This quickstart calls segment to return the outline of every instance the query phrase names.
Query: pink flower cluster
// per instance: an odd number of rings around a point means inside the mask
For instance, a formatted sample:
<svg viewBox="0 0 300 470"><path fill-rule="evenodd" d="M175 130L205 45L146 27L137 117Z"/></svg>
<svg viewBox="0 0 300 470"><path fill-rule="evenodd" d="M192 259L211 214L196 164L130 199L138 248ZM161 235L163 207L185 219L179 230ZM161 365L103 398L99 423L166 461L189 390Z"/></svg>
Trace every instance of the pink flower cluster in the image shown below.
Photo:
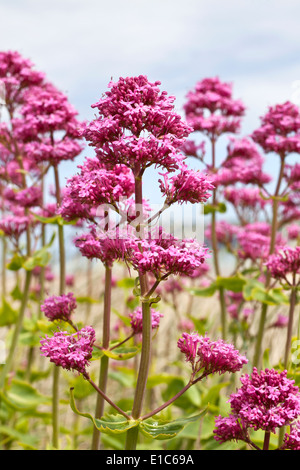
<svg viewBox="0 0 300 470"><path fill-rule="evenodd" d="M264 260L268 257L270 252L271 236L271 228L268 223L260 222L255 222L257 223L248 224L243 227L239 229L237 236L237 240L239 244L238 252L239 256L243 259L250 259L254 261ZM284 246L285 241L281 234L278 232L276 236L276 246Z"/></svg>
<svg viewBox="0 0 300 470"><path fill-rule="evenodd" d="M81 169L81 173L70 178L67 181L68 196L73 202L82 205L94 206L96 207L101 204L109 204L114 205L120 199L130 197L134 192L134 181L132 172L126 165L116 165L113 170L108 170L100 164L99 160L94 158L87 158L83 165L77 167Z"/></svg>
<svg viewBox="0 0 300 470"><path fill-rule="evenodd" d="M231 138L227 147L227 155L221 166L220 170L214 175L214 184L219 185L226 186L238 183L249 184L253 184L261 186L271 181L271 176L263 172L263 167L264 159L260 154L255 144L247 138L243 138L239 139L235 138Z"/></svg>
<svg viewBox="0 0 300 470"><path fill-rule="evenodd" d="M160 237L155 239L149 238L141 239L137 238L128 241L126 256L126 260L140 273L152 272L158 280L163 276L173 274L193 275L194 271L204 263L208 255L208 249L198 243L194 240L179 240L173 237L165 238Z"/></svg>
<svg viewBox="0 0 300 470"><path fill-rule="evenodd" d="M269 256L265 264L273 277L277 279L282 279L286 280L289 284L292 282L293 286L296 282L296 275L300 275L300 246L295 247L285 246L283 248L277 249L275 253ZM288 275L292 275L292 280L288 280ZM297 281L300 282L300 279Z"/></svg>
<svg viewBox="0 0 300 470"><path fill-rule="evenodd" d="M17 240L19 239L21 235L25 232L29 224L31 219L27 216L8 215L1 219L0 220L0 228L6 236L12 239Z"/></svg>
<svg viewBox="0 0 300 470"><path fill-rule="evenodd" d="M106 266L111 266L114 261L118 260L122 260L125 258L126 240L118 237L114 231L111 235L107 232L97 231L94 225L89 232L76 236L74 240L74 244L80 251L83 256L89 259L100 259Z"/></svg>
<svg viewBox="0 0 300 470"><path fill-rule="evenodd" d="M196 84L194 89L187 94L187 101L184 108L188 124L192 126L195 131L200 131L207 135L211 138L215 138L224 133L235 133L239 130L240 124L240 118L244 115L245 107L241 101L232 99L232 88L231 84L221 82L218 77L215 78L206 78Z"/></svg>
<svg viewBox="0 0 300 470"><path fill-rule="evenodd" d="M214 188L210 177L199 171L190 170L185 166L183 166L179 173L169 178L168 173L163 174L163 179L159 180L161 192L166 197L165 204L170 205L177 202L182 203L186 202L195 203L204 203L211 196L211 192Z"/></svg>
<svg viewBox="0 0 300 470"><path fill-rule="evenodd" d="M88 326L71 335L66 332L62 331L55 332L53 337L49 337L48 335L40 341L41 345L40 349L42 355L49 358L51 362L68 370L73 370L83 374L86 374L86 368L89 364L92 357L93 347L95 340L95 332L93 328Z"/></svg>
<svg viewBox="0 0 300 470"><path fill-rule="evenodd" d="M24 59L17 51L9 51L5 52L0 52L0 82L4 83L5 87L5 96L6 104L11 113L14 109L14 108L24 101L24 94L29 87L33 87L41 84L44 79L44 74L33 69L33 64L28 59Z"/></svg>
<svg viewBox="0 0 300 470"><path fill-rule="evenodd" d="M238 372L248 361L245 356L240 355L239 351L236 350L233 345L227 343L222 340L214 341L210 340L210 338L201 336L196 333L183 333L177 344L181 352L185 354L186 360L191 363L194 374L202 371L201 377L216 373L223 374L227 372Z"/></svg>
<svg viewBox="0 0 300 470"><path fill-rule="evenodd" d="M296 224L292 224L287 227L288 235L289 240L297 240L300 235L300 225Z"/></svg>
<svg viewBox="0 0 300 470"><path fill-rule="evenodd" d="M45 299L41 306L41 310L50 321L60 320L68 322L70 319L73 312L77 306L76 299L73 293L69 293L59 296L51 296Z"/></svg>
<svg viewBox="0 0 300 470"><path fill-rule="evenodd" d="M40 186L32 186L22 190L20 189L16 190L10 187L6 187L3 193L3 197L8 201L16 205L24 207L32 207L41 205L42 197L42 192Z"/></svg>
<svg viewBox="0 0 300 470"><path fill-rule="evenodd" d="M136 77L121 78L115 83L111 82L109 86L110 90L105 93L104 97L92 106L99 110L99 117L87 125L83 132L85 139L93 146L100 161L109 168L113 168L117 164L124 164L131 168L134 173L151 165L166 168L169 172L177 169L184 156L180 152L180 147L192 129L181 119L180 115L174 112L174 97L168 96L166 92L161 92L159 88L160 82L150 83L145 75Z"/></svg>
<svg viewBox="0 0 300 470"><path fill-rule="evenodd" d="M260 209L264 207L268 204L267 200L262 198L259 188L255 187L239 187L229 186L224 191L224 195L225 199L235 206L237 208L251 208L256 209L256 208Z"/></svg>
<svg viewBox="0 0 300 470"><path fill-rule="evenodd" d="M143 318L142 317L142 309L143 308L139 307L134 310L134 312L129 314L129 316L131 319L130 324L134 334L137 334L142 333ZM152 329L157 329L159 326L160 320L163 316L161 313L153 308L150 309L151 315L151 319Z"/></svg>
<svg viewBox="0 0 300 470"><path fill-rule="evenodd" d="M263 148L265 152L275 152L282 155L285 155L289 153L300 153L300 114L299 107L292 103L287 101L287 102L270 107L268 111L261 119L261 127L253 132L252 135L253 140Z"/></svg>
<svg viewBox="0 0 300 470"><path fill-rule="evenodd" d="M222 221L217 221L215 228L216 237L219 243L222 243L226 245L231 244L235 238L239 230L239 227L228 222L224 220L220 220ZM205 237L211 240L212 235L211 232L211 227L212 226L208 225L205 231Z"/></svg>
<svg viewBox="0 0 300 470"><path fill-rule="evenodd" d="M298 163L297 163L293 165L289 165L285 164L285 169L284 167L285 173L284 175L290 189L293 191L299 191L300 189L300 164ZM299 136L299 141L300 139L300 134Z"/></svg>
<svg viewBox="0 0 300 470"><path fill-rule="evenodd" d="M280 372L274 369L266 369L259 372L255 367L251 376L246 374L240 378L242 385L235 393L230 395L229 401L231 408L231 414L227 417L218 416L216 419L216 427L214 431L214 436L217 441L224 442L231 440L245 440L247 443L247 437L249 429L269 431L274 433L276 429L293 423L298 417L300 413L300 395L299 390L294 381L287 378L287 371Z"/></svg>

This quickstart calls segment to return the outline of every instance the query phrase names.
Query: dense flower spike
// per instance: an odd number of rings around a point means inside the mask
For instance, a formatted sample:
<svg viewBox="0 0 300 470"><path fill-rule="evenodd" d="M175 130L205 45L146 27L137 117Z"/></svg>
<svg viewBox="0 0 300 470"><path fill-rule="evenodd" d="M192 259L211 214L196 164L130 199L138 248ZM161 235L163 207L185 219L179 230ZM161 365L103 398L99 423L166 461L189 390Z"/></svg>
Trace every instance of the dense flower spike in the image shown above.
<svg viewBox="0 0 300 470"><path fill-rule="evenodd" d="M23 103L24 97L24 93L31 87L41 85L44 79L44 74L33 69L33 65L30 60L23 58L18 51L9 51L5 52L0 52L0 82L4 83L5 89L5 97L6 105L11 115L16 107L17 106Z"/></svg>
<svg viewBox="0 0 300 470"><path fill-rule="evenodd" d="M293 423L298 417L300 413L300 392L294 381L287 378L287 371L280 372L274 369L266 369L259 372L255 367L251 376L246 374L240 378L242 385L235 393L231 394L229 401L231 408L231 414L227 417L223 418L219 415L216 420L216 427L214 431L215 439L221 442L234 439L239 439L247 441L245 437L250 429L269 431L275 433L276 429Z"/></svg>
<svg viewBox="0 0 300 470"><path fill-rule="evenodd" d="M296 275L300 275L300 246L295 247L285 246L277 250L275 254L270 255L265 263L273 278L284 280L288 282L288 284L295 283L299 283L300 279L296 280ZM288 279L291 274L292 280Z"/></svg>
<svg viewBox="0 0 300 470"><path fill-rule="evenodd" d="M187 95L187 101L184 107L185 112L188 123L193 127L194 131L200 131L211 138L215 138L220 135L228 132L235 133L239 130L241 117L244 115L245 107L241 101L232 99L232 89L231 84L221 82L217 76L216 78L207 78L197 83L194 90L190 91Z"/></svg>
<svg viewBox="0 0 300 470"><path fill-rule="evenodd" d="M271 176L267 174L263 171L263 167L264 159L258 150L257 146L248 138L243 138L239 139L230 137L227 149L227 154L225 160L223 161L219 170L214 176L214 183L218 186L226 186L239 183L246 184L254 184L259 186L263 186L271 181Z"/></svg>
<svg viewBox="0 0 300 470"><path fill-rule="evenodd" d="M161 92L159 88L160 82L150 83L146 76L120 78L118 82L109 84L110 90L106 92L103 98L93 105L99 112L99 117L87 125L83 132L85 139L93 146L100 161L109 168L113 168L116 164L124 164L131 168L135 174L152 165L172 171L178 168L180 163L183 159L180 148L192 129L181 119L180 115L174 112L174 96L167 96L166 92Z"/></svg>
<svg viewBox="0 0 300 470"><path fill-rule="evenodd" d="M78 247L83 256L89 259L98 259L108 266L112 266L113 262L117 260L122 260L125 258L126 240L118 237L114 230L113 233L107 232L97 231L94 226L90 228L90 232L75 237L74 242L75 246Z"/></svg>
<svg viewBox="0 0 300 470"><path fill-rule="evenodd" d="M18 240L20 237L26 230L31 220L31 218L27 216L8 215L6 216L0 220L0 228L7 237L12 238L16 240Z"/></svg>
<svg viewBox="0 0 300 470"><path fill-rule="evenodd" d="M115 206L118 201L131 196L134 192L134 182L133 175L130 169L124 165L116 165L113 170L108 170L100 164L99 159L93 159L87 158L83 165L77 166L81 169L81 173L72 177L67 181L68 197L75 203L82 205L87 205L96 207L101 204L110 204Z"/></svg>
<svg viewBox="0 0 300 470"><path fill-rule="evenodd" d="M129 316L131 319L130 324L134 334L137 334L142 333L142 326L143 322L142 315L142 307L137 307L134 312L129 314ZM156 329L159 327L160 319L164 316L159 312L153 308L151 308L151 321L152 329Z"/></svg>
<svg viewBox="0 0 300 470"><path fill-rule="evenodd" d="M284 156L289 153L300 153L300 114L299 107L288 101L284 103L269 107L268 111L261 119L261 127L253 132L252 135L253 140L261 146L266 153L271 152L275 152Z"/></svg>
<svg viewBox="0 0 300 470"><path fill-rule="evenodd" d="M216 373L222 374L228 372L237 372L249 361L237 351L232 344L228 344L222 340L214 341L207 337L200 336L196 333L183 333L177 344L181 352L185 354L187 361L191 363L194 374L201 371L201 377Z"/></svg>
<svg viewBox="0 0 300 470"><path fill-rule="evenodd" d="M49 337L48 335L40 341L41 345L40 349L42 355L49 358L56 366L60 366L68 370L73 370L83 374L86 374L86 369L92 357L93 345L95 341L95 332L93 328L88 326L71 335L63 331L55 332L53 337Z"/></svg>
<svg viewBox="0 0 300 470"><path fill-rule="evenodd" d="M268 223L260 222L256 222L258 223L247 224L238 230L237 239L239 245L238 250L239 256L243 259L250 259L254 261L266 260L269 255L270 249L271 232L271 228ZM277 232L276 241L277 246L284 246L285 241L281 234Z"/></svg>
<svg viewBox="0 0 300 470"><path fill-rule="evenodd" d="M24 104L20 109L20 118L13 121L15 136L19 142L23 142L23 151L31 160L37 163L49 162L53 165L57 165L64 160L72 160L81 153L83 146L80 142L81 138L80 134L82 125L77 118L78 113L71 105L68 100L67 96L53 86L52 84L44 83L43 86L32 88L26 91Z"/></svg>
<svg viewBox="0 0 300 470"><path fill-rule="evenodd" d="M179 240L173 237L165 238L162 237L154 238L149 237L144 239L133 239L128 242L126 256L126 260L139 272L145 273L150 272L154 274L157 279L172 274L192 275L196 269L200 267L205 261L208 256L208 249L198 243L194 240Z"/></svg>
<svg viewBox="0 0 300 470"><path fill-rule="evenodd" d="M166 198L165 204L170 205L176 202L182 203L186 202L195 203L201 203L206 202L211 195L211 192L214 188L210 177L198 171L190 170L186 167L183 167L179 173L169 178L167 173L163 174L163 179L159 180L162 193Z"/></svg>
<svg viewBox="0 0 300 470"><path fill-rule="evenodd" d="M281 447L282 450L300 450L300 422L298 421L290 425L290 431L289 433L285 433L284 437L283 444Z"/></svg>
<svg viewBox="0 0 300 470"><path fill-rule="evenodd" d="M71 318L72 313L76 309L77 305L76 300L73 293L69 293L64 295L58 296L51 296L45 299L43 304L41 306L41 310L50 321L60 320L68 322Z"/></svg>

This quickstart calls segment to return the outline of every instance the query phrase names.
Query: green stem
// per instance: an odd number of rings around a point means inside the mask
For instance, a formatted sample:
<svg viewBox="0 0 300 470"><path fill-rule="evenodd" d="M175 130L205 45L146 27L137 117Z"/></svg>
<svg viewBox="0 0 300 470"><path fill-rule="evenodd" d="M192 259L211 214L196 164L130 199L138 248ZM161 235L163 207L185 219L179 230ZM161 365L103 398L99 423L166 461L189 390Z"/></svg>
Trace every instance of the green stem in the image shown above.
<svg viewBox="0 0 300 470"><path fill-rule="evenodd" d="M144 401L147 381L149 372L151 358L152 328L150 303L147 300L142 303L142 346L139 370L135 392L132 413L132 418L137 419L140 417ZM140 220L143 221L143 212L142 181L141 177L135 177L135 203L140 212ZM125 448L127 450L134 450L136 447L138 436L138 428L136 427L131 429L127 432ZM149 290L148 287L147 277L145 274L139 273L140 286L141 292L141 298L145 299ZM137 235L141 238L144 236L143 225L137 227Z"/></svg>
<svg viewBox="0 0 300 470"><path fill-rule="evenodd" d="M296 303L297 291L296 287L293 286L291 291L290 300L289 316L287 334L285 352L284 360L284 364L283 365L285 369L287 369L291 350L292 332L294 319L294 314Z"/></svg>
<svg viewBox="0 0 300 470"><path fill-rule="evenodd" d="M263 446L263 450L269 450L270 438L270 431L265 431L265 434Z"/></svg>
<svg viewBox="0 0 300 470"><path fill-rule="evenodd" d="M58 366L54 366L53 373L53 384L52 407L52 439L53 447L58 449L59 423L59 380L60 370ZM65 293L65 282L66 272L65 268L66 260L65 256L64 233L64 229L63 225L58 225L59 256L60 275L59 280L59 294L62 295ZM55 186L57 206L61 206L61 198L59 178L58 168L57 165L53 165L54 172Z"/></svg>
<svg viewBox="0 0 300 470"><path fill-rule="evenodd" d="M215 273L216 276L220 276L219 258L218 247L218 243L216 229L216 212L213 210L211 217L211 237L213 254L213 258ZM227 334L227 324L226 305L224 287L218 287L219 294L219 298L221 314L221 320L222 336L225 341ZM212 169L214 172L216 163L215 148L215 138L211 138L212 150ZM213 198L212 202L213 206L216 206L217 199L216 196L216 189L214 189L212 194Z"/></svg>
<svg viewBox="0 0 300 470"><path fill-rule="evenodd" d="M174 396L166 402L151 412L150 412L142 417L141 419L144 420L153 416L157 414L167 407L175 401L187 391L193 384L192 382L189 382L187 385Z"/></svg>
<svg viewBox="0 0 300 470"><path fill-rule="evenodd" d="M28 300L29 296L29 292L32 274L31 270L26 272L25 282L22 300L19 313L12 340L8 356L2 370L0 380L0 388L4 387L6 377L10 373L14 358L16 349L18 344L19 337L22 327Z"/></svg>
<svg viewBox="0 0 300 470"><path fill-rule="evenodd" d="M32 273L31 271L26 271L25 280L24 290L19 313L12 340L9 353L1 373L0 380L0 388L4 387L6 376L10 373L13 362L16 346L17 348L20 333L22 329L23 323L24 318L29 297L30 283L31 283ZM26 230L26 254L28 258L31 256L31 238L30 223ZM15 150L16 160L18 161L20 169L24 170L23 161L21 154L20 155L16 142L15 144ZM22 186L25 190L27 187L26 179L24 171L20 172L22 176ZM25 208L25 215L28 216L29 212L28 208Z"/></svg>
<svg viewBox="0 0 300 470"><path fill-rule="evenodd" d="M59 389L60 373L60 368L54 365L53 367L52 388L52 444L55 449L59 449Z"/></svg>
<svg viewBox="0 0 300 470"><path fill-rule="evenodd" d="M111 290L112 270L110 266L105 266L105 282L104 305L103 319L102 342L102 346L105 350L109 348L110 334L111 301ZM101 358L100 365L99 388L105 393L106 393L108 373L109 358L105 355ZM97 398L95 414L95 418L99 418L103 415L104 409L104 405L105 401L102 395L98 394ZM99 448L100 438L100 432L95 426L93 431L92 446L92 450L96 450Z"/></svg>
<svg viewBox="0 0 300 470"><path fill-rule="evenodd" d="M106 401L119 413L123 415L127 420L130 420L131 418L128 414L121 409L99 388L93 381L86 372L83 376L90 384L104 399Z"/></svg>
<svg viewBox="0 0 300 470"><path fill-rule="evenodd" d="M278 226L278 206L279 204L278 197L280 193L280 188L284 173L285 160L285 156L281 154L281 161L280 170L276 187L273 202L272 212L271 233L271 238L270 242L269 255L273 254L275 250L277 230ZM258 367L260 361L263 338L268 308L268 304L262 304L261 313L255 348L253 362L253 367ZM265 288L268 289L271 279L270 275L267 271L265 282Z"/></svg>
<svg viewBox="0 0 300 470"><path fill-rule="evenodd" d="M5 298L6 294L6 265L7 247L7 240L4 236L2 239L2 297Z"/></svg>

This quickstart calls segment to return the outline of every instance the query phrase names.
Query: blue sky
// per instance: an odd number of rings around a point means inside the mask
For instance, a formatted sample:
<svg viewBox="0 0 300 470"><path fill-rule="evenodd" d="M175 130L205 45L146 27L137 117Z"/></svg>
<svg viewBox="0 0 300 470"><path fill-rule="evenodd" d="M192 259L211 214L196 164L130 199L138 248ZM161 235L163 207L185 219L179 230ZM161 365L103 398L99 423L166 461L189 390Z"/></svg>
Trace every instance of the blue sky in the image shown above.
<svg viewBox="0 0 300 470"><path fill-rule="evenodd" d="M210 76L219 76L221 80L233 82L234 97L242 99L247 107L247 112L243 122L241 135L247 135L259 125L259 118L270 105L290 100L300 105L300 2L296 0L254 0L250 1L240 0L187 0L183 1L173 0L57 0L13 0L9 2L0 0L0 46L2 50L17 50L36 65L37 69L42 70L55 85L67 93L72 103L78 110L82 119L92 119L94 111L90 107L105 91L111 78L117 80L120 76L147 75L150 80L161 80L163 89L176 97L176 108L181 113L186 94L200 79ZM64 165L63 174L68 176L76 172L76 163ZM273 172L274 166L274 156L270 156L265 167ZM145 190L151 193L153 186L151 173ZM228 138L219 143L218 151L221 156Z"/></svg>

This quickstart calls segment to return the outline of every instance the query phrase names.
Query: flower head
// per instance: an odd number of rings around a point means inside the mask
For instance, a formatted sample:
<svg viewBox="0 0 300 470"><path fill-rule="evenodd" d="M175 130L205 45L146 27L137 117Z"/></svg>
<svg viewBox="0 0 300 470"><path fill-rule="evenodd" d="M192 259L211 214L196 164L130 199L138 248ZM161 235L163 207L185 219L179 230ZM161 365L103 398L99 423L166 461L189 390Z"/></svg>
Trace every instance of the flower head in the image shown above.
<svg viewBox="0 0 300 470"><path fill-rule="evenodd" d="M300 114L298 106L290 102L286 102L284 103L269 107L268 111L265 115L261 117L261 127L256 130L252 133L252 139L263 148L265 152L275 152L284 155L295 152L296 153L300 153Z"/></svg>
<svg viewBox="0 0 300 470"><path fill-rule="evenodd" d="M213 78L206 78L200 81L196 84L194 89L187 94L187 101L184 107L188 123L192 126L195 131L200 131L212 138L228 132L235 133L239 130L241 117L245 111L245 107L241 101L232 99L232 88L231 84L220 81L218 77Z"/></svg>
<svg viewBox="0 0 300 470"><path fill-rule="evenodd" d="M166 198L165 204L170 205L176 202L183 203L185 202L196 203L206 202L211 195L211 192L214 188L210 177L198 171L190 170L185 167L183 167L179 173L169 178L167 173L163 174L163 179L159 180L162 193Z"/></svg>
<svg viewBox="0 0 300 470"><path fill-rule="evenodd" d="M142 307L137 307L134 312L129 314L129 316L131 319L130 324L134 334L137 334L142 332L142 326L143 322L142 317ZM159 326L160 320L163 316L161 313L156 310L152 308L150 309L151 315L151 321L152 329L157 329Z"/></svg>
<svg viewBox="0 0 300 470"><path fill-rule="evenodd" d="M59 296L51 296L45 299L44 303L41 306L41 310L50 321L58 320L69 321L71 316L73 312L77 306L76 299L73 293L70 293Z"/></svg>
<svg viewBox="0 0 300 470"><path fill-rule="evenodd" d="M87 124L83 132L85 139L95 148L96 154L100 161L110 169L119 164L123 164L129 167L135 172L152 165L172 171L178 168L184 157L181 153L181 147L185 139L192 130L174 110L174 96L168 96L166 92L161 92L159 88L160 82L150 83L146 76L121 78L115 83L111 82L109 86L110 90L96 103L91 107L98 108L99 116L93 121Z"/></svg>
<svg viewBox="0 0 300 470"><path fill-rule="evenodd" d="M296 275L300 274L300 246L294 247L286 246L276 250L275 254L270 255L265 263L272 276L277 279L282 279L286 280L289 275L293 275L293 283L297 282L296 281Z"/></svg>
<svg viewBox="0 0 300 470"><path fill-rule="evenodd" d="M95 341L95 332L93 328L88 326L71 335L63 331L55 332L53 337L49 337L48 335L40 341L41 345L40 349L42 355L49 358L56 366L60 366L68 370L73 370L83 374L86 374L86 368L89 364L90 360L92 357L93 345Z"/></svg>
<svg viewBox="0 0 300 470"><path fill-rule="evenodd" d="M196 333L183 333L177 344L181 352L185 354L187 362L190 362L195 373L202 371L202 376L205 376L216 373L222 374L228 372L238 372L248 361L245 356L243 356L235 349L233 345L225 342L223 340L213 341L206 337L200 336Z"/></svg>

